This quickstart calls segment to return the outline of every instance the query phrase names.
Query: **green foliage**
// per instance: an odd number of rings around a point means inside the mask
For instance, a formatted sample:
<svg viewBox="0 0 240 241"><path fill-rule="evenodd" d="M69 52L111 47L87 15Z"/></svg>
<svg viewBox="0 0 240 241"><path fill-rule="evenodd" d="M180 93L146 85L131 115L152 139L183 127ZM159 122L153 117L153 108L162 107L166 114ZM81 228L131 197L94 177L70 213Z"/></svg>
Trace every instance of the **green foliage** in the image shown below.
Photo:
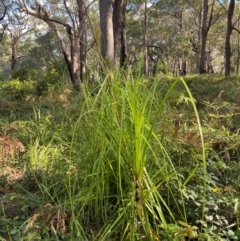
<svg viewBox="0 0 240 241"><path fill-rule="evenodd" d="M46 75L43 79L36 84L36 91L38 96L45 95L51 92L55 87L58 83L60 77L56 70L57 69L51 69Z"/></svg>
<svg viewBox="0 0 240 241"><path fill-rule="evenodd" d="M5 79L5 78L2 72L0 72L0 81L4 81Z"/></svg>
<svg viewBox="0 0 240 241"><path fill-rule="evenodd" d="M57 86L64 84L62 83L66 83L67 76L66 69L67 68L65 64L61 62L60 63L56 63L54 64L50 67L45 75L42 80L38 81L36 85L36 91L38 96L50 94Z"/></svg>
<svg viewBox="0 0 240 241"><path fill-rule="evenodd" d="M20 81L29 80L36 80L37 76L37 71L33 69L28 69L24 67L21 68L17 70L13 71L12 76L13 79L19 79Z"/></svg>
<svg viewBox="0 0 240 241"><path fill-rule="evenodd" d="M1 96L4 96L6 99L11 100L17 100L30 98L35 92L35 82L30 80L25 80L13 79L11 80L5 81L1 83L0 90L2 94Z"/></svg>

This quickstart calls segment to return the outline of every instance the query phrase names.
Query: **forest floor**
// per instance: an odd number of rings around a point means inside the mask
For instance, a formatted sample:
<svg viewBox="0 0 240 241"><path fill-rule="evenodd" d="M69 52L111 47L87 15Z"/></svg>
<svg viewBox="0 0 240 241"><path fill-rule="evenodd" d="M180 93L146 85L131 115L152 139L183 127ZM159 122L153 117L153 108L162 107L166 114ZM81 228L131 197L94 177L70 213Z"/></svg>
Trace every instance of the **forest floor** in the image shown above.
<svg viewBox="0 0 240 241"><path fill-rule="evenodd" d="M56 208L51 216L46 217L41 208L46 206L46 200L51 200L43 192L47 181L43 179L41 170L29 170L29 166L33 164L41 166L38 162L45 162L45 158L52 158L53 153L60 159L67 162L64 152L66 147L59 147L59 152L47 144L54 142L51 138L51 131L58 129L68 138L68 126L72 123L65 120L65 112L74 113L79 99L75 94L65 89L55 94L51 93L43 97L16 99L12 98L11 93L4 93L0 103L0 182L0 240L59 240L51 232L51 225L60 229L65 230L68 224L68 213L62 213ZM225 200L226 196L231 196L233 200L240 197L240 138L239 134L240 128L240 77L236 76L226 79L222 76L215 76L211 75L202 77L196 76L187 77L186 82L193 95L203 127L205 131L207 150L215 158L219 158L219 164L223 165L216 170L210 169L211 175L221 179L216 180L215 192L219 194L219 200L213 201ZM189 131L192 122L196 122L196 117L191 114L188 97L182 86L173 91L169 98L169 116L175 116L177 125L181 125L179 130L172 129L172 133L169 137L171 143L178 151L171 149L169 153L175 156L182 151L181 156L185 155L182 148L187 147L187 142L194 145L194 141L199 142ZM233 240L230 236L239 237L240 219L240 207L238 211L229 209L225 216L227 224L235 234L229 234L228 238L222 233L223 240ZM64 223L56 214L66 217ZM62 235L62 240L70 240L67 235ZM222 230L226 230L224 224L218 224L215 226L221 226ZM30 228L34 228L35 232L29 232ZM182 117L176 117L180 112ZM51 175L46 175L51 180ZM192 147L191 152L196 147ZM57 175L57 166L55 166Z"/></svg>

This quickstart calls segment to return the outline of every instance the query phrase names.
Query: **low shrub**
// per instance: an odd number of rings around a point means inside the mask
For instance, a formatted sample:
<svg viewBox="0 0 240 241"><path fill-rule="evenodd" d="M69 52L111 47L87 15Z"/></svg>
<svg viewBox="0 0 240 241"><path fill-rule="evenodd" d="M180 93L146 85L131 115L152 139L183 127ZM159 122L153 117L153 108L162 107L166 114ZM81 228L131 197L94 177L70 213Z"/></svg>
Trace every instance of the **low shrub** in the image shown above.
<svg viewBox="0 0 240 241"><path fill-rule="evenodd" d="M10 100L14 100L25 99L29 97L34 94L35 94L35 81L27 80L20 81L19 79L13 79L6 81L2 82L1 86L0 87L1 96L3 96L7 99Z"/></svg>
<svg viewBox="0 0 240 241"><path fill-rule="evenodd" d="M43 79L38 82L37 83L36 88L36 92L38 96L46 95L48 94L56 88L60 86L63 82L64 83L66 77L59 68L57 68L54 66L47 71L47 72Z"/></svg>
<svg viewBox="0 0 240 241"><path fill-rule="evenodd" d="M37 71L33 69L28 69L24 67L21 68L17 70L13 71L12 76L13 79L19 79L20 81L29 80L36 80L37 76Z"/></svg>

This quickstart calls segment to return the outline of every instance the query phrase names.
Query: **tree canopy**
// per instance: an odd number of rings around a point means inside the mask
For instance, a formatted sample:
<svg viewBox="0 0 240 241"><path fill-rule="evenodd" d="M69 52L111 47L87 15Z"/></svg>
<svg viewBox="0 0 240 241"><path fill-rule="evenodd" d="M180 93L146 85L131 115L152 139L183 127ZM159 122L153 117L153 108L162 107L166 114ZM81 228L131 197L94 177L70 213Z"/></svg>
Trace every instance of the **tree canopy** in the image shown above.
<svg viewBox="0 0 240 241"><path fill-rule="evenodd" d="M136 0L132 1L116 0L112 3L103 1L98 2L85 0L67 1L41 1L33 0L29 1L21 0L8 1L2 0L0 5L1 37L2 44L9 46L3 50L2 56L8 55L11 48L12 55L8 57L11 62L11 68L1 58L3 74L7 76L17 68L25 67L26 63L31 62L31 66L39 71L43 70L45 66L57 61L64 61L68 70L70 80L76 88L79 81L86 80L102 70L102 60L107 61L111 66L126 67L134 66L140 59L144 60L143 71L149 76L154 75L157 70L177 76L196 73L224 73L228 75L239 72L239 23L240 19L239 2L234 0L230 1L207 0L201 1L186 0L184 1L166 0L143 1ZM33 52L39 53L39 58L33 58Z"/></svg>

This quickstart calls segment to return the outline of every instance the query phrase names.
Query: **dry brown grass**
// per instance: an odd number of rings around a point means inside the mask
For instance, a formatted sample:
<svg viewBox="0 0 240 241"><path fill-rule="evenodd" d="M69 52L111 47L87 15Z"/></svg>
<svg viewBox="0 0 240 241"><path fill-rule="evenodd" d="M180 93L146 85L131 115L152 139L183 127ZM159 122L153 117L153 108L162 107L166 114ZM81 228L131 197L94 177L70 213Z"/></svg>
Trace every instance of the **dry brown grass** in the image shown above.
<svg viewBox="0 0 240 241"><path fill-rule="evenodd" d="M66 223L68 219L68 215L63 211L60 209L55 207L48 203L47 205L41 206L40 207L28 221L26 226L23 232L25 234L34 228L39 229L41 228L41 223L49 226L50 231L54 233L56 232L61 234L65 234L66 232Z"/></svg>
<svg viewBox="0 0 240 241"><path fill-rule="evenodd" d="M24 152L25 151L25 147L21 141L20 141L16 138L11 137L8 135L4 135L6 136L0 137L0 161L4 160L5 158L11 156L9 157L14 158L16 154L20 152Z"/></svg>

